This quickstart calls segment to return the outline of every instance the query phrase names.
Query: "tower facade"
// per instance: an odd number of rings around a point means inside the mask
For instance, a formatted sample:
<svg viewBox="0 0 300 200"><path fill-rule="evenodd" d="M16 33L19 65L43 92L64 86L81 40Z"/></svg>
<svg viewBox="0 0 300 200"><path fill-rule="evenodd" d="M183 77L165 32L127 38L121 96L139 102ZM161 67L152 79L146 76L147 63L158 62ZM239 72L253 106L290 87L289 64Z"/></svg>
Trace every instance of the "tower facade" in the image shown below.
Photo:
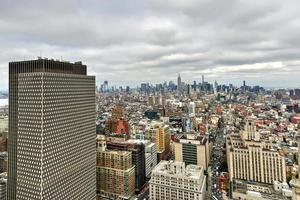
<svg viewBox="0 0 300 200"><path fill-rule="evenodd" d="M96 162L94 145L95 131L95 77L86 75L86 66L81 64L81 62L72 63L43 59L9 63L9 126L8 153L9 157L8 162L8 180L7 197L11 200L22 200L29 199L33 200L42 199L95 199L96 177L95 166Z"/></svg>

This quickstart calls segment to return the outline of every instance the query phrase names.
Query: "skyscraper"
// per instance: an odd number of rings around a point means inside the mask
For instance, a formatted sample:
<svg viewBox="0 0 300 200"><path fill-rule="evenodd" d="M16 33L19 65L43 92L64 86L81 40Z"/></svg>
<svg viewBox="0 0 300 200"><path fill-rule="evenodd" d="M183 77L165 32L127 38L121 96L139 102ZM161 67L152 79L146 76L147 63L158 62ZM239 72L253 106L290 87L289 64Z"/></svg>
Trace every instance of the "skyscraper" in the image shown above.
<svg viewBox="0 0 300 200"><path fill-rule="evenodd" d="M72 63L43 59L34 60L9 63L9 129L8 152L9 157L8 162L8 187L7 191L8 199L12 200L19 199L17 200L29 199L33 200L42 199L46 200L55 199L95 199L96 193L96 177L95 164L96 164L94 139L95 137L95 77L86 75L86 66L79 62Z"/></svg>
<svg viewBox="0 0 300 200"><path fill-rule="evenodd" d="M246 81L244 79L242 88L245 93L246 89Z"/></svg>
<svg viewBox="0 0 300 200"><path fill-rule="evenodd" d="M177 90L180 91L181 91L181 84L182 86L181 78L180 74L178 74L177 83Z"/></svg>

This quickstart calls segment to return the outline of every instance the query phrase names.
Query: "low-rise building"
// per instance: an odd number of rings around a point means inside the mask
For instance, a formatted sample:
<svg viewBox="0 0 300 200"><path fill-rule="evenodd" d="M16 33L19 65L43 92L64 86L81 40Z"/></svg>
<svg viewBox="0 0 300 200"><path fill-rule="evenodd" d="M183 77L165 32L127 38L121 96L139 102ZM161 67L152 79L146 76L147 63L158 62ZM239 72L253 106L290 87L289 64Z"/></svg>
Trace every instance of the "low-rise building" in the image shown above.
<svg viewBox="0 0 300 200"><path fill-rule="evenodd" d="M181 199L188 200L201 200L205 198L206 184L206 178L204 175L204 168L197 165L188 165L186 166L184 162L170 161L165 161L163 160L153 169L150 182L149 181L150 189L150 199L153 200Z"/></svg>

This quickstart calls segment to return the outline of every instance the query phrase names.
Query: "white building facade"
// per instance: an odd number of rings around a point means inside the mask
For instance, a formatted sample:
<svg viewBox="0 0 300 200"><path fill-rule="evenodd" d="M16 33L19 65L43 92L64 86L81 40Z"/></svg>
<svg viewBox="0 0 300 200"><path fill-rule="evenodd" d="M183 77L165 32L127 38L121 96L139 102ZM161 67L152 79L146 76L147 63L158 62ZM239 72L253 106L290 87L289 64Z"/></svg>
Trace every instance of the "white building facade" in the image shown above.
<svg viewBox="0 0 300 200"><path fill-rule="evenodd" d="M228 169L230 180L237 179L248 180L262 183L273 184L275 180L282 183L286 182L286 170L285 163L284 154L278 150L274 149L269 141L264 140L260 139L260 134L256 130L256 126L254 120L247 119L244 129L239 135L235 134L232 134L227 137L226 153L227 157Z"/></svg>
<svg viewBox="0 0 300 200"><path fill-rule="evenodd" d="M205 199L206 182L206 178L204 175L204 168L196 165L187 165L186 167L184 162L168 161L161 161L152 171L151 179L149 183L150 187L150 199L153 200L181 199L188 200L200 200Z"/></svg>

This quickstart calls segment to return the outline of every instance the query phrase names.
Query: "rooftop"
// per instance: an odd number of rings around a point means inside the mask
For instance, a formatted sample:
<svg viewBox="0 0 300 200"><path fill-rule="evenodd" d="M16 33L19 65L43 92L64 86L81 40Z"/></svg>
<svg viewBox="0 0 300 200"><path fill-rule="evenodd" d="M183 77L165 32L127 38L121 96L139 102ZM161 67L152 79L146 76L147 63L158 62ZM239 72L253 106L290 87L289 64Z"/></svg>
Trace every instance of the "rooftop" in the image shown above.
<svg viewBox="0 0 300 200"><path fill-rule="evenodd" d="M174 160L168 161L163 160L153 169L153 173L157 173L167 175L174 175L184 177L188 177L194 179L200 179L203 174L203 167L201 167L197 165L187 165L186 167L184 162L172 161Z"/></svg>

